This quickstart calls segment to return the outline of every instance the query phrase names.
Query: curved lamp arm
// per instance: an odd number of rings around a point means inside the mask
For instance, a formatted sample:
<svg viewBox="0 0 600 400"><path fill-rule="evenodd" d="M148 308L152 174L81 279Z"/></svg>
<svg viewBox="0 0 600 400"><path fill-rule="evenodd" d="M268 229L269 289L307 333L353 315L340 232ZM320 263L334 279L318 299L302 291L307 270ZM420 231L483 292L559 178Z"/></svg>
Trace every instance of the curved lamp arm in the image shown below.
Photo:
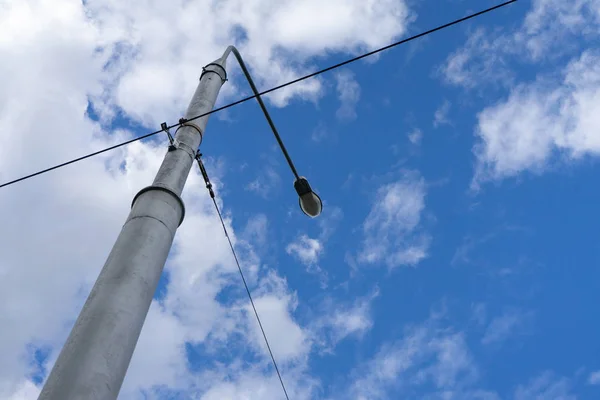
<svg viewBox="0 0 600 400"><path fill-rule="evenodd" d="M296 179L301 179L290 157L270 115L249 72L239 52L235 46L229 45L221 58L224 66L230 53L233 53L239 64L259 104L284 155L292 172Z"/></svg>
<svg viewBox="0 0 600 400"><path fill-rule="evenodd" d="M296 179L294 186L299 197L299 203L302 210L305 214L311 217L316 217L321 213L322 207L322 202L320 198L311 188L306 178L300 177L291 159L272 119L248 70L239 52L235 46L229 45L218 63L225 67L228 56L233 53L239 64L256 98L282 151L292 172Z"/></svg>

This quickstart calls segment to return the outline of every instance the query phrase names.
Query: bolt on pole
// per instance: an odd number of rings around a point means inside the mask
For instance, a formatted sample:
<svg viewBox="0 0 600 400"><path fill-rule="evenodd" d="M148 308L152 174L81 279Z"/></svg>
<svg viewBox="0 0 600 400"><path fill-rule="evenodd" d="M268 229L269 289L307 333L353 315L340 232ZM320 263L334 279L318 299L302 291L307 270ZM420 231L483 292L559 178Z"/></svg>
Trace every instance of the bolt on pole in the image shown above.
<svg viewBox="0 0 600 400"><path fill-rule="evenodd" d="M184 218L185 210L181 195L206 127L209 116L187 121L212 110L221 87L226 80L226 55L204 68L196 91L176 133L173 144L167 153L152 185L141 190L134 198L130 213L119 235L39 396L38 400L108 400L117 398L172 244L176 230Z"/></svg>

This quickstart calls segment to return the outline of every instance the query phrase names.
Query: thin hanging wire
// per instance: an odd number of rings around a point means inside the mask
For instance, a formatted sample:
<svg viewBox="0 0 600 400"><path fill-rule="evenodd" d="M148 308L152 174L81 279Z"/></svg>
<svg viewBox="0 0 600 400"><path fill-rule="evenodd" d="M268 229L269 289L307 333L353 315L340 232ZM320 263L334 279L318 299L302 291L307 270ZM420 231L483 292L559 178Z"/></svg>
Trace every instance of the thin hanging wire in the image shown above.
<svg viewBox="0 0 600 400"><path fill-rule="evenodd" d="M216 201L215 194L205 168L201 159L202 154L198 152L196 158L201 173L203 177L221 223L226 237L228 241L231 250L250 302L264 339L274 367L278 377L286 399L290 400L280 372L272 351L269 342L258 313L249 288L243 272L238 258L225 224L219 207Z"/></svg>

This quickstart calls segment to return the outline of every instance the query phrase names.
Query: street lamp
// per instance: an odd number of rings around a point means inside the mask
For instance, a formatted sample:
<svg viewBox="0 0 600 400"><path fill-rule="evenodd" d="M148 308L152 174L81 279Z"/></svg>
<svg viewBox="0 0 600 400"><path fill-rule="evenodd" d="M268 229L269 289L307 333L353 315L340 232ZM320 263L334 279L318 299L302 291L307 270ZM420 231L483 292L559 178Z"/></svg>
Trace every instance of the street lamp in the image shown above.
<svg viewBox="0 0 600 400"><path fill-rule="evenodd" d="M291 170L295 177L294 187L299 197L299 205L304 214L313 218L319 216L322 210L322 202L320 198L312 189L306 178L299 176L295 167L289 155L262 99L246 66L238 50L233 46L229 46L226 50L221 59L219 64L226 65L226 60L231 52L233 53L239 64L258 102L285 157Z"/></svg>
<svg viewBox="0 0 600 400"><path fill-rule="evenodd" d="M39 396L38 400L116 399L119 392L165 264L177 229L184 219L185 207L181 195L193 162L199 158L198 150L212 109L222 86L227 79L226 59L232 51L237 59L296 179L294 184L302 211L312 217L318 216L322 208L321 200L313 191L305 178L299 176L237 49L230 45L221 58L207 65L203 70L197 89L173 139L169 132L170 146L152 184L138 192L134 198L129 215L57 359Z"/></svg>

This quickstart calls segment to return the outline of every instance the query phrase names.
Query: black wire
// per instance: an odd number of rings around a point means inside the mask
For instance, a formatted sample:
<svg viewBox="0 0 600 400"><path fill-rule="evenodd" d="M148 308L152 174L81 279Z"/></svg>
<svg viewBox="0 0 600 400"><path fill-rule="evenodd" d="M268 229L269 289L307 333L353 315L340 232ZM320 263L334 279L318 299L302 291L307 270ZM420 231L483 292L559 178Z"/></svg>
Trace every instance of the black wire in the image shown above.
<svg viewBox="0 0 600 400"><path fill-rule="evenodd" d="M152 136L158 133L162 132L162 130L149 133L144 135L127 141L92 153L86 155L45 169L2 184L1 183L0 188L14 184L19 182L51 171L86 159L100 154L129 144Z"/></svg>
<svg viewBox="0 0 600 400"><path fill-rule="evenodd" d="M259 93L259 96L261 96L313 77L356 61L389 49L402 44L409 42L427 35L449 27L490 12L518 1L519 0L511 0L489 8L456 20L402 40L378 49L347 60L294 80ZM240 104L257 96L250 96L232 104L233 105ZM199 116L192 119L200 118L202 116Z"/></svg>
<svg viewBox="0 0 600 400"><path fill-rule="evenodd" d="M323 69L264 91L257 95L253 95L246 97L234 102L186 120L187 121L192 121L243 103L256 97L264 95L305 80L340 67L391 48L414 40L438 31L463 22L490 12L518 1L519 0L511 0L500 4L467 16L429 30L378 49L361 55ZM100 154L131 143L137 141L147 138L162 132L164 130L158 130L113 146L104 149L63 163L22 177L2 184L0 184L0 188L8 186L19 182L74 163ZM167 129L178 127L180 123L167 126Z"/></svg>
<svg viewBox="0 0 600 400"><path fill-rule="evenodd" d="M284 383L272 351L264 329L262 324L250 291L242 270L232 242L228 234L222 215L215 199L216 198L211 196L221 223L223 228L236 263L245 288L250 301L261 331L268 350L273 364L279 379L281 385L285 395L286 399L289 400L289 397Z"/></svg>
<svg viewBox="0 0 600 400"><path fill-rule="evenodd" d="M271 358L273 364L278 376L283 390L285 394L286 399L289 400L289 397L273 354L256 308L249 288L239 262L238 258L224 222L222 215L215 198L215 194L207 172L201 159L202 154L198 152L195 157L196 161L206 185L206 187L212 200L218 215L236 263L245 288L253 309Z"/></svg>

